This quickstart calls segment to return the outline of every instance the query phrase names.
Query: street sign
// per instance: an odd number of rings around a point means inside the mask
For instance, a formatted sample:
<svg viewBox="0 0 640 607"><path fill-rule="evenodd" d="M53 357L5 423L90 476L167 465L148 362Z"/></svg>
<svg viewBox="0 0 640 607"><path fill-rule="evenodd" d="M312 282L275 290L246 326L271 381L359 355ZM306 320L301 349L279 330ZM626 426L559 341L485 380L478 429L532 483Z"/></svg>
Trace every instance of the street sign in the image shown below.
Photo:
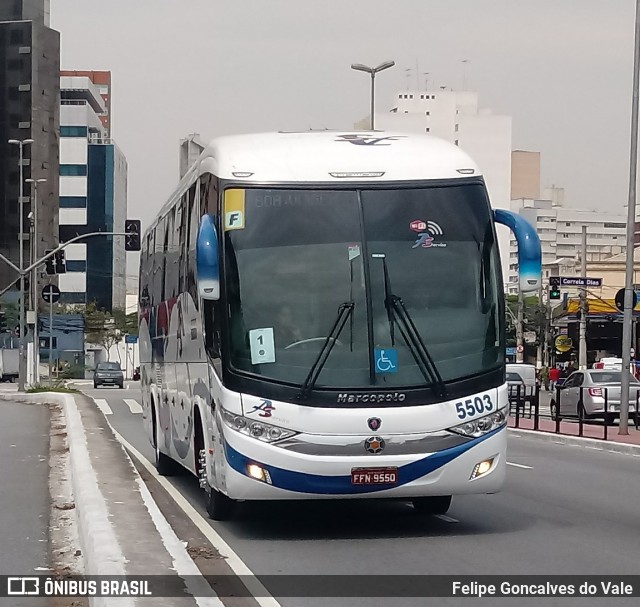
<svg viewBox="0 0 640 607"><path fill-rule="evenodd" d="M537 336L535 332L533 331L528 331L524 332L523 336L525 343L530 344L532 344L536 342Z"/></svg>
<svg viewBox="0 0 640 607"><path fill-rule="evenodd" d="M560 277L560 286L571 287L569 286L586 287L602 287L602 278L576 277Z"/></svg>
<svg viewBox="0 0 640 607"><path fill-rule="evenodd" d="M623 288L618 290L615 296L615 303L616 307L620 312L624 312L624 303L625 289ZM638 300L637 294L634 289L632 292L632 311L636 307Z"/></svg>
<svg viewBox="0 0 640 607"><path fill-rule="evenodd" d="M516 348L516 350L518 353L522 353L524 351L524 347L522 345L518 345Z"/></svg>
<svg viewBox="0 0 640 607"><path fill-rule="evenodd" d="M516 353L516 348L514 347L507 347L506 350L506 355L509 356L514 356Z"/></svg>
<svg viewBox="0 0 640 607"><path fill-rule="evenodd" d="M42 292L42 298L45 302L50 304L55 303L59 300L60 296L60 292L59 288L55 285L50 284L44 286Z"/></svg>
<svg viewBox="0 0 640 607"><path fill-rule="evenodd" d="M126 335L125 338L125 343L130 344L134 344L138 342L138 336L134 335Z"/></svg>

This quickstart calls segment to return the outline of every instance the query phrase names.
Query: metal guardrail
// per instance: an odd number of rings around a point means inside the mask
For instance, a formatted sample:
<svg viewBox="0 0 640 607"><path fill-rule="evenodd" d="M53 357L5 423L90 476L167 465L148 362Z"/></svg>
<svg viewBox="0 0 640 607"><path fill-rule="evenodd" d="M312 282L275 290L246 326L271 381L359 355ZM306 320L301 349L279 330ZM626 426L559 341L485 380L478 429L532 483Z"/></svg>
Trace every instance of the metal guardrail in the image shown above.
<svg viewBox="0 0 640 607"><path fill-rule="evenodd" d="M580 397L577 405L575 415L563 416L560 412L562 408L562 391L560 387L556 387L554 391L555 403L555 412L551 406L548 414L540 412L540 390L538 386L533 402L526 394L524 386L509 386L508 396L509 400L509 416L513 419L515 428L525 428L520 422L524 419L532 419L532 428L527 427L526 429L540 430L560 434L568 434L575 435L575 433L563 431L563 424L578 424L578 437L583 437L585 426L603 428L602 437L589 435L590 438L600 438L608 441L609 427L619 414L619 408L610 407L609 388L604 386L599 388L603 392L604 404L602 413L588 415L585 410L584 405L579 407L579 403L584 403L584 387L580 387ZM636 429L640 429L640 389L635 389L635 411L629 413L629 420L633 420ZM551 425L545 422L555 422Z"/></svg>

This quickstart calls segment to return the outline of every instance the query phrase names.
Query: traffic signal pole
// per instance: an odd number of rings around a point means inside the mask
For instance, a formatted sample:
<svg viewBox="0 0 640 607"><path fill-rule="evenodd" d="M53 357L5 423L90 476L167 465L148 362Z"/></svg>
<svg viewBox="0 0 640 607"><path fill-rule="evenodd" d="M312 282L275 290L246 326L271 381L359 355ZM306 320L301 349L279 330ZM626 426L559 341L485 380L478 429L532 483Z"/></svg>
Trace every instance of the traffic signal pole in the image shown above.
<svg viewBox="0 0 640 607"><path fill-rule="evenodd" d="M75 237L53 249L27 267L26 268L18 267L6 257L0 253L0 259L9 265L20 277L21 298L24 303L25 291L25 278L29 273L64 249L71 244L90 237L105 236L124 236L130 238L135 234L131 229L127 232L92 232ZM20 366L19 373L19 389L23 391L26 386L26 364ZM20 322L20 334L24 334L24 315L21 313ZM9 290L14 283L12 283L1 291L0 295ZM21 336L21 360L22 358L22 346L25 340ZM140 232L137 233L138 238L134 244L139 245ZM50 344L52 340L52 327L50 327ZM137 222L136 227L140 225L139 220L132 220ZM23 305L21 307L21 312L25 311ZM125 250L132 250L126 246Z"/></svg>

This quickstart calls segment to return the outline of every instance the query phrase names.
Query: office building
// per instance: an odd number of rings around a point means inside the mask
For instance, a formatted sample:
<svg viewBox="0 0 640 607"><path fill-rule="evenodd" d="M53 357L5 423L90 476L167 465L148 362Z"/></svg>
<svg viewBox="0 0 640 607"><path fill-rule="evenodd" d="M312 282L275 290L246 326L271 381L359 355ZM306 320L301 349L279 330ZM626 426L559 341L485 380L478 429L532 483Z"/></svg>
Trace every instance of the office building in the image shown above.
<svg viewBox="0 0 640 607"><path fill-rule="evenodd" d="M577 267L574 262L579 259L582 251L582 226L586 226L587 253L586 257L587 261L597 261L607 259L624 251L626 234L626 218L621 214L581 210L565 207L553 201L562 201L562 189L555 188L547 193L550 199L520 199L512 201L512 210L521 215L535 227L541 241L543 273L543 284L557 269L559 260L567 260L566 266ZM510 242L509 283L515 283L518 275L517 256L517 242L512 238ZM513 284L509 287L510 292L517 292Z"/></svg>
<svg viewBox="0 0 640 607"><path fill-rule="evenodd" d="M33 211L34 193L31 185L25 182L23 191L24 231L20 236L19 194L20 188L19 145L9 144L8 140L33 140L32 144L23 146L23 179L47 179L38 186L37 241L37 256L43 255L45 250L56 246L58 237L59 87L59 33L49 28L49 0L3 0L0 4L0 218L0 252L17 265L19 260L19 242L23 242L25 265L30 258L29 234L30 226L28 215ZM0 291L19 276L5 264L0 262Z"/></svg>
<svg viewBox="0 0 640 607"><path fill-rule="evenodd" d="M109 135L110 118L103 85L96 85L90 77L97 72L71 72L90 74L83 76L60 76L61 100L60 133L60 240L64 242L78 235L93 232L123 232L127 209L127 163L123 154ZM62 303L73 304L95 303L99 309L109 310L118 309L124 310L126 305L126 257L124 249L124 238L120 236L90 237L83 244L73 244L66 248L66 273L59 277Z"/></svg>

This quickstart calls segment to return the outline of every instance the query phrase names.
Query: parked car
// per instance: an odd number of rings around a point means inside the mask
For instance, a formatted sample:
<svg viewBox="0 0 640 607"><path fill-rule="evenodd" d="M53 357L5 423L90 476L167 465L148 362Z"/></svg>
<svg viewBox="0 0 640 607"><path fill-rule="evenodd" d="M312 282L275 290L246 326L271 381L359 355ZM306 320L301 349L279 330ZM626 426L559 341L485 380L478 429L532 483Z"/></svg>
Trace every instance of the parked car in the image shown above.
<svg viewBox="0 0 640 607"><path fill-rule="evenodd" d="M604 418L607 424L612 423L619 415L621 399L621 386L622 372L598 369L573 372L559 389L560 401L558 405L554 396L550 404L552 417L578 417L582 415L583 419L598 418ZM640 392L640 382L630 375L629 413L635 413L637 396ZM605 399L606 398L607 410L605 416Z"/></svg>
<svg viewBox="0 0 640 607"><path fill-rule="evenodd" d="M506 371L507 375L512 374L516 374L519 378L523 385L521 396L523 403L528 403L532 406L535 406L538 395L536 369L535 365L519 363L506 364ZM509 380L507 376L507 383L509 383Z"/></svg>
<svg viewBox="0 0 640 607"><path fill-rule="evenodd" d="M524 395L524 389L525 385L524 381L521 376L517 373L512 371L506 371L506 379L508 388L508 392L510 397L516 397L519 393Z"/></svg>
<svg viewBox="0 0 640 607"><path fill-rule="evenodd" d="M93 380L94 384L94 388L104 385L118 386L121 390L123 388L124 380L124 375L118 362L100 362L96 367Z"/></svg>

